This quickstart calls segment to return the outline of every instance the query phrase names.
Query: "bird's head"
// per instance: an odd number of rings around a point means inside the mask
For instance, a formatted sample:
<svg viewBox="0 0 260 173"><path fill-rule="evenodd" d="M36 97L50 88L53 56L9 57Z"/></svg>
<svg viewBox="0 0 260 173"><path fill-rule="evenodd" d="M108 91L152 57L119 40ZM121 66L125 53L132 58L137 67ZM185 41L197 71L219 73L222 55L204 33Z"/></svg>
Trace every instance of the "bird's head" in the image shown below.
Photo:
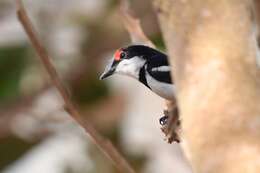
<svg viewBox="0 0 260 173"><path fill-rule="evenodd" d="M141 45L132 45L127 47L116 50L113 56L112 60L107 66L105 70L101 76L100 75L100 79L104 79L114 74L121 74L133 77L137 79L138 79L140 70L145 64L148 58L152 56L156 53L155 50L149 47Z"/></svg>

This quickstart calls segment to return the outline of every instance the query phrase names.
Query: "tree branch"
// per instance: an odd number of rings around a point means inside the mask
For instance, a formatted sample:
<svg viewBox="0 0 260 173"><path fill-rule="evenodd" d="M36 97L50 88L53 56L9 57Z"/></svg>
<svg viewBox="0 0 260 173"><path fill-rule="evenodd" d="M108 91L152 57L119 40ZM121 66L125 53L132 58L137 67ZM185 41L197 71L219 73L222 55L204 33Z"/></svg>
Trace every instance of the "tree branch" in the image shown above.
<svg viewBox="0 0 260 173"><path fill-rule="evenodd" d="M134 169L131 167L125 159L118 151L109 140L100 135L92 125L87 121L83 121L79 113L70 99L67 90L64 88L56 70L52 64L46 50L42 45L40 41L36 35L36 33L26 12L21 0L16 0L17 9L17 13L18 17L24 28L33 46L38 54L40 59L49 75L51 81L61 96L64 102L66 109L70 115L77 123L83 127L92 140L98 147L112 162L118 169L119 171L124 172L131 173L135 173Z"/></svg>
<svg viewBox="0 0 260 173"><path fill-rule="evenodd" d="M122 17L122 21L124 25L130 36L131 40L133 44L143 44L153 48L157 47L149 40L149 39L144 33L140 24L140 20L136 18L131 15L131 11L129 7L129 1L127 0L121 0L119 11Z"/></svg>

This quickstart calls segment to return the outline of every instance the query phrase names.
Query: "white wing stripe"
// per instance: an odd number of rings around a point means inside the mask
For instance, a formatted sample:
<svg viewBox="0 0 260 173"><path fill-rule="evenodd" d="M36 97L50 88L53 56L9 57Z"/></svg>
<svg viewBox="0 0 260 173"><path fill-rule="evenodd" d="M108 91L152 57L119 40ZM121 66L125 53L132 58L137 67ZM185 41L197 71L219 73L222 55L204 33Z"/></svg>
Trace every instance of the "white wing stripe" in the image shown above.
<svg viewBox="0 0 260 173"><path fill-rule="evenodd" d="M170 71L170 67L168 66L159 66L161 67L156 67L152 68L152 71L155 72L155 71L162 72L169 72Z"/></svg>

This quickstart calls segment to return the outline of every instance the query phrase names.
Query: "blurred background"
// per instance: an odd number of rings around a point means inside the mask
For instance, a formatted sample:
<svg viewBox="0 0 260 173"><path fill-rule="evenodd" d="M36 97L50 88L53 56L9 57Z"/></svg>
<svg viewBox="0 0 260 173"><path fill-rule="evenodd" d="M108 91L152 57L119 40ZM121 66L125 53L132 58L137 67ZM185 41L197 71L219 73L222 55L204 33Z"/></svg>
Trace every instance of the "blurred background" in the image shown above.
<svg viewBox="0 0 260 173"><path fill-rule="evenodd" d="M181 173L191 173L190 169L183 156L178 144L169 144L164 140L164 136L161 131L158 119L162 116L163 100L151 92L138 82L126 77L115 76L105 81L100 81L99 76L102 72L106 63L112 56L115 49L130 44L129 36L122 24L122 19L118 12L118 1L113 0L24 0L25 6L30 16L60 75L72 98L82 114L86 118L105 136L110 139L138 172L151 173L166 173L170 172ZM118 172L111 163L89 139L82 129L73 121L63 109L63 103L57 92L50 83L47 75L16 17L14 0L0 0L0 173L99 173L103 172L112 173ZM161 50L165 50L159 28L149 0L131 0L131 8L140 19L145 32L149 37Z"/></svg>

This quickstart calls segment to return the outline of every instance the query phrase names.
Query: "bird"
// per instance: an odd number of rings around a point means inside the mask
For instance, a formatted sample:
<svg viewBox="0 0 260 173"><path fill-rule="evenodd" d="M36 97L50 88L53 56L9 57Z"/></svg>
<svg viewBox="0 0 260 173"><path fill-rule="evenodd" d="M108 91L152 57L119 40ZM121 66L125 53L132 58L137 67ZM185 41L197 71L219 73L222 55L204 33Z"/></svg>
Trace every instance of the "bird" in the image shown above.
<svg viewBox="0 0 260 173"><path fill-rule="evenodd" d="M116 50L111 61L106 67L100 78L102 80L114 74L119 74L123 75L128 76L137 80L143 84L153 92L159 96L167 100L175 100L175 86L172 79L171 74L171 68L168 62L168 58L166 54L162 53L162 52L152 48L144 45L131 45L129 46L123 47Z"/></svg>
<svg viewBox="0 0 260 173"><path fill-rule="evenodd" d="M171 68L169 64L167 55L157 50L147 46L143 45L132 45L120 48L116 50L111 61L110 61L101 75L100 78L102 80L114 74L119 74L131 77L139 81L143 84L153 92L159 96L167 100L175 100L175 86L172 79L171 74ZM159 123L163 126L167 124L168 119L168 115L164 115L159 119Z"/></svg>

